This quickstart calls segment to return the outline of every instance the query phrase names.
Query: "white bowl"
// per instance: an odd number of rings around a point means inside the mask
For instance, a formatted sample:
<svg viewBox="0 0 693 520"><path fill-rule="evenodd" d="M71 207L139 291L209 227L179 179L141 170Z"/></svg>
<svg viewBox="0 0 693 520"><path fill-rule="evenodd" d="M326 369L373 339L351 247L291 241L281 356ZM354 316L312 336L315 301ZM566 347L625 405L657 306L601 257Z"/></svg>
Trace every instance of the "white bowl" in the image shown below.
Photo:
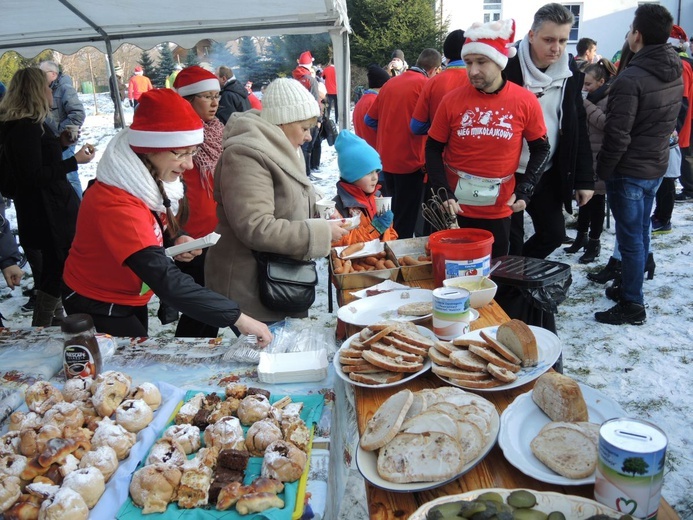
<svg viewBox="0 0 693 520"><path fill-rule="evenodd" d="M469 290L470 294L470 306L473 308L480 308L490 303L493 299L497 291L497 285L489 278L485 278L480 275L475 275L471 276L462 276L443 280L443 285L447 287L457 287ZM484 278L480 288L479 284L483 277Z"/></svg>

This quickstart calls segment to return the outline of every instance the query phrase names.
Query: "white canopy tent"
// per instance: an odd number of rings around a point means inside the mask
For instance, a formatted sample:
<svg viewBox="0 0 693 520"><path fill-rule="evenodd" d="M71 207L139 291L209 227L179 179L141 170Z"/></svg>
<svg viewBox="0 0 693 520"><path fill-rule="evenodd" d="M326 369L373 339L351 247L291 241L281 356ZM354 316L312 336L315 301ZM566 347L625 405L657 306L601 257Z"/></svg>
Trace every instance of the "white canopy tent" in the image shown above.
<svg viewBox="0 0 693 520"><path fill-rule="evenodd" d="M200 4L186 0L3 0L0 12L0 56L11 49L30 58L43 50L50 49L71 55L82 47L90 45L107 54L112 65L112 51L124 43L130 43L144 49L149 49L163 42L173 42L185 48L191 48L201 39L208 38L220 41L226 41L245 36L275 36L285 34L301 34L330 33L338 84L340 112L348 115L350 96L350 56L348 36L350 30L345 0L231 0ZM349 118L342 118L341 125L348 124Z"/></svg>

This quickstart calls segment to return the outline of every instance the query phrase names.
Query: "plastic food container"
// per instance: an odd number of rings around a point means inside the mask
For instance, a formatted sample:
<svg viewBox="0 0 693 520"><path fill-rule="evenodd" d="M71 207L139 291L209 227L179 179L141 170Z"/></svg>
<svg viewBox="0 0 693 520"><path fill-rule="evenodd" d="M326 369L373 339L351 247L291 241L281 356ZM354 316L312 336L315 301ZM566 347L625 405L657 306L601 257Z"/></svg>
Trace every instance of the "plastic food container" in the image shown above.
<svg viewBox="0 0 693 520"><path fill-rule="evenodd" d="M490 271L490 262L492 246L494 239L492 233L485 230L473 228L463 228L438 231L430 235L429 242L433 265L433 275L437 287L441 287L445 279L461 276L478 275L488 275Z"/></svg>
<svg viewBox="0 0 693 520"><path fill-rule="evenodd" d="M495 296L498 288L496 283L490 279L480 275L466 276L451 278L443 280L443 285L446 287L466 288L470 293L470 306L473 308L480 308L490 303Z"/></svg>

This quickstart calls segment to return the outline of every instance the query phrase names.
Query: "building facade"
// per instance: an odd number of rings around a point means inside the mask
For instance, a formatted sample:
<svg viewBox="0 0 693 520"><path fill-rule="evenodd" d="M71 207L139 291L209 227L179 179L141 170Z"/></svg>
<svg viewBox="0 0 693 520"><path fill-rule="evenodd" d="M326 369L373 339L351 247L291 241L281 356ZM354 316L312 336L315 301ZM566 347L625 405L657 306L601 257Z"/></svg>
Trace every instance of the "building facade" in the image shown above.
<svg viewBox="0 0 693 520"><path fill-rule="evenodd" d="M568 51L575 54L575 45L580 38L588 37L598 41L597 52L602 56L610 58L621 49L635 10L644 1L634 0L594 0L568 1L558 0L565 5L575 14L576 22L571 32ZM443 22L447 19L449 29L467 29L473 22L487 22L500 19L513 18L516 22L517 29L516 40L521 39L529 30L536 10L551 0L436 0L437 12ZM675 23L683 28L689 37L693 36L693 0L662 0L655 2L665 6L671 12Z"/></svg>

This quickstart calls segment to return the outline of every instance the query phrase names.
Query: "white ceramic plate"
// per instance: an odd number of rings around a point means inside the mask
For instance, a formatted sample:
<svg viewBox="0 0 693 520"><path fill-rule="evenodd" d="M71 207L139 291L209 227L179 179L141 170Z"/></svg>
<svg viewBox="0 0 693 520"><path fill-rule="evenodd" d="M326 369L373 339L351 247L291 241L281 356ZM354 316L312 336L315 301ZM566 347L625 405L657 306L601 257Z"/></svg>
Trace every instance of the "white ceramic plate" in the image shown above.
<svg viewBox="0 0 693 520"><path fill-rule="evenodd" d="M431 362L429 358L425 359L423 368L419 371L408 375L398 381L390 383L372 385L355 381L349 378L349 375L342 370L342 366L339 360L340 351L350 346L352 340L358 337L358 333L348 338L342 345L334 357L333 362L336 374L342 379L352 385L369 388L382 388L396 386L404 383L415 378L429 370L431 366ZM419 333L432 339L436 339L435 335L428 329L421 326L417 326Z"/></svg>
<svg viewBox="0 0 693 520"><path fill-rule="evenodd" d="M455 480L469 471L474 467L485 457L495 444L499 433L500 421L494 405L494 412L491 419L491 428L487 443L483 448L478 456L463 467L460 472L452 478L436 482L398 483L391 482L384 479L377 473L377 465L378 451L367 451L358 446L356 456L356 463L359 470L363 477L370 483L379 488L395 492L417 492L437 488Z"/></svg>
<svg viewBox="0 0 693 520"><path fill-rule="evenodd" d="M395 291L374 296L363 298L338 308L338 318L347 323L358 326L365 327L381 321L389 320L414 322L423 320L431 316L431 314L424 316L402 316L397 313L397 309L403 305L411 303L422 302L432 303L432 290L414 288L407 290Z"/></svg>
<svg viewBox="0 0 693 520"><path fill-rule="evenodd" d="M563 513L566 518L573 520L582 520L594 515L601 514L609 515L615 519L619 518L622 514L592 500L581 497L550 492L543 492L528 490L536 496L537 504L534 509L547 513L558 511ZM426 520L427 513L435 506L464 500L469 501L476 499L480 495L487 492L494 492L499 494L505 499L514 490L493 488L491 489L481 489L461 494L441 497L431 501L423 505L409 517L409 520Z"/></svg>
<svg viewBox="0 0 693 520"><path fill-rule="evenodd" d="M536 338L539 356L539 362L536 366L532 367L523 368L517 373L518 377L514 382L490 388L476 388L466 387L460 384L455 383L442 376L436 376L448 384L472 391L487 392L501 391L511 389L523 385L536 379L551 368L558 359L562 350L561 340L553 333L543 328L535 326L529 325ZM462 338L476 340L481 340L480 332L483 331L488 335L495 338L498 326L494 326L476 330L460 336Z"/></svg>
<svg viewBox="0 0 693 520"><path fill-rule="evenodd" d="M514 466L525 474L543 482L561 485L575 485L592 484L596 481L594 475L581 479L570 479L557 474L540 462L532 453L530 443L543 427L550 422L550 418L532 401L532 390L519 396L506 408L501 417L501 434L499 438L499 444L507 460ZM610 418L623 417L627 414L619 404L604 394L588 386L580 384L582 393L587 405L590 422L601 424Z"/></svg>

